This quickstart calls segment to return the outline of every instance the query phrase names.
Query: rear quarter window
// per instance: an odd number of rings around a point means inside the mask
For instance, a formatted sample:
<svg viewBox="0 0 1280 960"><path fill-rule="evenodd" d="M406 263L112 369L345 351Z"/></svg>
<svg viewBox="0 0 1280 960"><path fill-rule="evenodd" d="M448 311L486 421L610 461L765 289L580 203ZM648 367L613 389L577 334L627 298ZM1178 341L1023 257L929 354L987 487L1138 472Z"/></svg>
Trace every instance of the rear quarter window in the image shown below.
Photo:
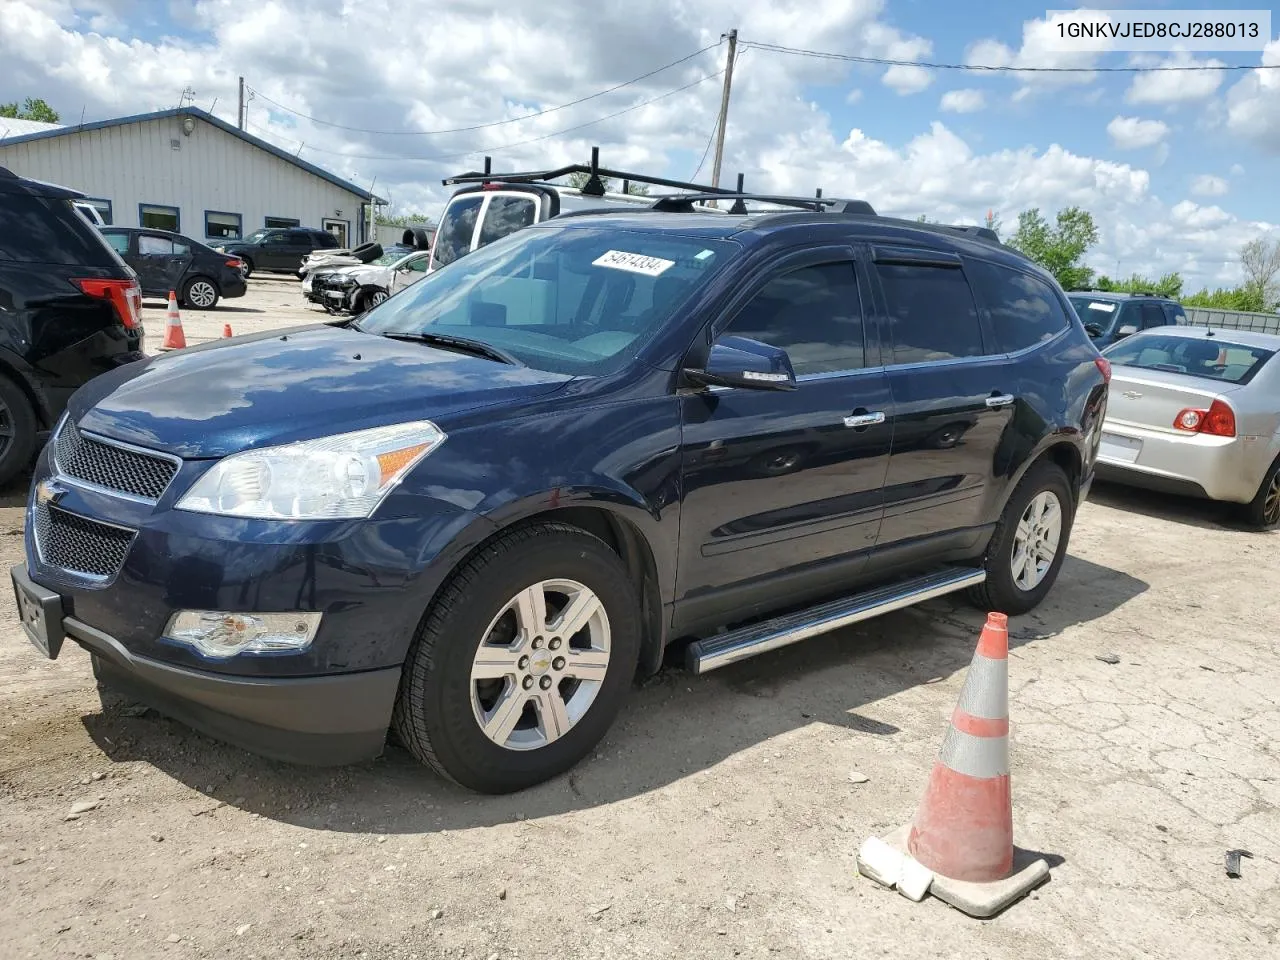
<svg viewBox="0 0 1280 960"><path fill-rule="evenodd" d="M7 194L0 197L0 260L67 265L124 266L123 262L94 226L75 209L70 200L22 195Z"/></svg>
<svg viewBox="0 0 1280 960"><path fill-rule="evenodd" d="M984 261L967 261L966 272L977 296L989 312L998 349L1007 352L1017 352L1053 338L1069 326L1070 319L1054 289L1042 280L1020 271Z"/></svg>

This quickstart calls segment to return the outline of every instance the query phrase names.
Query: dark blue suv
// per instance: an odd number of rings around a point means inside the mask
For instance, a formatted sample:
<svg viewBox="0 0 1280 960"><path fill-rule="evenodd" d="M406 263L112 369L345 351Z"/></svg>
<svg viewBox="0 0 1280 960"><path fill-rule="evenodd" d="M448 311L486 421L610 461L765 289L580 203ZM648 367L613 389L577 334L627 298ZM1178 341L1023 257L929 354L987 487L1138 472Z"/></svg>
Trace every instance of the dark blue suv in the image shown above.
<svg viewBox="0 0 1280 960"><path fill-rule="evenodd" d="M1022 614L1042 601L1062 566L1076 510L1092 479L1110 372L1053 278L984 231L817 210L706 215L677 196L636 212L566 215L517 231L450 264L356 319L236 338L169 353L104 375L79 391L40 459L28 507L25 562L11 571L27 635L52 658L67 636L90 651L97 679L212 735L259 753L296 762L345 763L378 755L391 729L413 754L445 776L484 793L521 789L569 769L604 736L636 674L654 673L677 642L695 674L932 597L963 590L982 608Z"/></svg>
<svg viewBox="0 0 1280 960"><path fill-rule="evenodd" d="M1172 299L1144 293L1133 294L1121 292L1092 290L1084 291L1074 290L1068 293L1069 300L1081 319L1091 339L1100 351L1132 334L1151 328L1183 324L1187 322L1185 310L1179 302Z"/></svg>

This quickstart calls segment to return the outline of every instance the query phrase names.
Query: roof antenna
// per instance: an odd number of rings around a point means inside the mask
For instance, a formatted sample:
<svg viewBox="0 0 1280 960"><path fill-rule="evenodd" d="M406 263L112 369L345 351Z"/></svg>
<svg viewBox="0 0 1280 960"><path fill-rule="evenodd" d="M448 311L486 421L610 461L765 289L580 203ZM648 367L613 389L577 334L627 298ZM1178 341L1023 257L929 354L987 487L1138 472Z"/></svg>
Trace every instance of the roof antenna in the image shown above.
<svg viewBox="0 0 1280 960"><path fill-rule="evenodd" d="M599 146L593 146L591 152L590 175L587 181L582 187L580 191L582 195L602 197L606 194L604 185L599 175Z"/></svg>
<svg viewBox="0 0 1280 960"><path fill-rule="evenodd" d="M747 212L743 199L740 195L729 211L730 214L745 215ZM737 174L737 186L735 192L741 195L745 192L744 187L745 175L741 172Z"/></svg>

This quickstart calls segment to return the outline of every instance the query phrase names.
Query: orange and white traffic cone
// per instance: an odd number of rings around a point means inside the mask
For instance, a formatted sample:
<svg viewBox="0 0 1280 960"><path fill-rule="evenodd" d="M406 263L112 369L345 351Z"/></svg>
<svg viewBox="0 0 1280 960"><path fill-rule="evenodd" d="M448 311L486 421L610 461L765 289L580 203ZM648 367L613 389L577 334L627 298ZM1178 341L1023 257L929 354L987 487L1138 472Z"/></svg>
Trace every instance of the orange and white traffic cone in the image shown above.
<svg viewBox="0 0 1280 960"><path fill-rule="evenodd" d="M224 328L222 336L224 338L231 338L233 335L230 323L224 323Z"/></svg>
<svg viewBox="0 0 1280 960"><path fill-rule="evenodd" d="M175 291L171 290L169 294L165 338L159 349L163 351L186 348L186 343Z"/></svg>
<svg viewBox="0 0 1280 960"><path fill-rule="evenodd" d="M1015 872L1009 751L1007 616L989 613L921 803L912 822L885 839L870 838L858 853L859 872L918 901L928 892L973 917L992 917L1049 878L1048 862L1039 858Z"/></svg>

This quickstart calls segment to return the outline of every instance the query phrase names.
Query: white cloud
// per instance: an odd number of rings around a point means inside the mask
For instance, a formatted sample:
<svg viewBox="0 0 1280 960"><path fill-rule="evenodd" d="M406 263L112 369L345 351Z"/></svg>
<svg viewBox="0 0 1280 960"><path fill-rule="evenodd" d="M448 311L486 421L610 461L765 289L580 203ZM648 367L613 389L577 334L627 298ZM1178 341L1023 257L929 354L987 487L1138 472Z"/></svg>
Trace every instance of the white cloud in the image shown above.
<svg viewBox="0 0 1280 960"><path fill-rule="evenodd" d="M1107 131L1117 149L1132 150L1148 148L1160 144L1168 135L1171 129L1163 121L1149 120L1133 117L1116 116L1107 124Z"/></svg>
<svg viewBox="0 0 1280 960"><path fill-rule="evenodd" d="M1190 189L1192 194L1202 196L1222 196L1228 192L1229 186L1226 180L1219 176L1208 174L1203 174L1195 177L1192 182Z"/></svg>
<svg viewBox="0 0 1280 960"><path fill-rule="evenodd" d="M906 95L920 92L927 88L932 82L932 76L928 70L922 67L907 65L893 65L888 68L882 78L882 82L901 95Z"/></svg>
<svg viewBox="0 0 1280 960"><path fill-rule="evenodd" d="M980 90L968 88L948 91L942 96L939 106L943 112L969 113L976 112L984 108L985 104L984 94Z"/></svg>
<svg viewBox="0 0 1280 960"><path fill-rule="evenodd" d="M1230 173L1234 176L1242 176L1245 172L1244 167L1238 163L1234 163L1230 169Z"/></svg>
<svg viewBox="0 0 1280 960"><path fill-rule="evenodd" d="M1016 51L998 40L987 38L970 45L966 53L966 63L973 65L987 65L1024 68L1092 68L1103 54L1099 52L1074 50L1063 44L1058 35L1059 22L1089 20L1076 11L1044 18L1024 21L1022 25L1022 44ZM1024 99L1037 90L1055 87L1092 84L1097 77L1097 73L1087 70L1081 73L1029 72L1014 74L1022 87L1014 101Z"/></svg>
<svg viewBox="0 0 1280 960"><path fill-rule="evenodd" d="M1167 105L1204 100L1212 96L1223 82L1225 75L1221 70L1178 70L1136 74L1125 94L1126 101L1135 104L1163 104ZM1175 67L1208 66L1221 67L1225 63L1213 58L1198 60L1183 50L1166 59L1145 55L1136 55L1131 58L1131 65Z"/></svg>
<svg viewBox="0 0 1280 960"><path fill-rule="evenodd" d="M845 99L846 104L852 105L860 102L863 98L863 92L860 88L855 88L850 90Z"/></svg>
<svg viewBox="0 0 1280 960"><path fill-rule="evenodd" d="M918 61L929 57L933 50L932 42L924 38L904 35L899 31L880 23L871 23L864 32L866 41L886 59L906 61ZM895 64L888 67L882 76L882 82L901 95L907 95L924 91L933 81L933 76L928 69L904 64Z"/></svg>
<svg viewBox="0 0 1280 960"><path fill-rule="evenodd" d="M1280 152L1280 69L1251 71L1228 91L1226 102L1228 130L1273 151ZM1269 66L1280 66L1280 38L1266 45L1262 53L1260 63Z"/></svg>

